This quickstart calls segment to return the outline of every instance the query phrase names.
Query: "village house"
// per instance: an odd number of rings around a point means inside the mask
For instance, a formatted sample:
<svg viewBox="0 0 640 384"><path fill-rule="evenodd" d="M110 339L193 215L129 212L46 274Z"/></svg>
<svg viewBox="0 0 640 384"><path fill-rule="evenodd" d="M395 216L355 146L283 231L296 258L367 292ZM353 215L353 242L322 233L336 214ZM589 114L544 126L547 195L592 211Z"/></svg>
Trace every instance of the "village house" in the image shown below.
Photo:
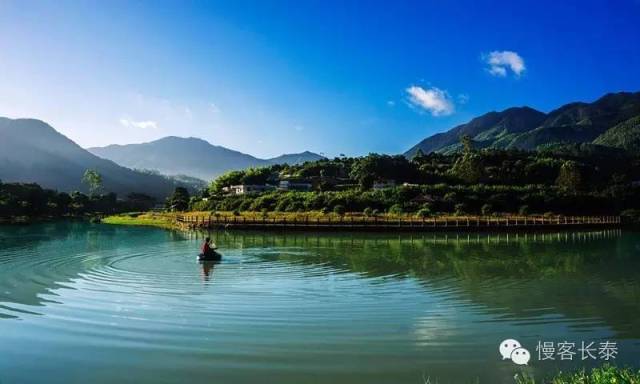
<svg viewBox="0 0 640 384"><path fill-rule="evenodd" d="M223 187L223 191L230 194L237 195L247 194L254 193L259 193L275 189L274 186L268 185L253 185L249 184L247 185L244 184L240 185L234 185L227 187Z"/></svg>

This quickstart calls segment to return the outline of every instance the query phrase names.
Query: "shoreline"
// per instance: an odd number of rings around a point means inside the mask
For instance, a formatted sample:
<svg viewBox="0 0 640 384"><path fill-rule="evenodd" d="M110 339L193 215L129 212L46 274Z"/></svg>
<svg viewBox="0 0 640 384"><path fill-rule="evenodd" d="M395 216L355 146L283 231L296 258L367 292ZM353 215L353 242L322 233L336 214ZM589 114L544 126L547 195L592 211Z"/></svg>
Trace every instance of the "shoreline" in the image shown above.
<svg viewBox="0 0 640 384"><path fill-rule="evenodd" d="M215 216L208 213L196 212L192 213L133 213L104 217L102 223L115 225L150 226L178 230L249 230L272 231L323 232L472 232L484 231L515 232L547 231L577 229L621 228L629 226L618 216L543 217L535 216L476 217L472 216L459 217L439 216L418 219L410 217L382 217L342 216L303 214L296 215L284 214L280 216L275 214L271 217L252 213L236 216L229 214Z"/></svg>

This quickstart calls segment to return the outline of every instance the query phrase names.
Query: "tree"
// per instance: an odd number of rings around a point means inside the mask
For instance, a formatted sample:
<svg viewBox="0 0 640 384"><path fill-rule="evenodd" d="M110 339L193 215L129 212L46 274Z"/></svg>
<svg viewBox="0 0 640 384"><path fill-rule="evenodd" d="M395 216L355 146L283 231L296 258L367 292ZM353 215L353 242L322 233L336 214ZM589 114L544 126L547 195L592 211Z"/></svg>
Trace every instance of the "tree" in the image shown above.
<svg viewBox="0 0 640 384"><path fill-rule="evenodd" d="M394 180L398 182L413 182L417 171L414 164L410 163L405 157L400 155L396 156L373 154L357 159L351 167L350 177L357 181L362 189L369 189L376 180Z"/></svg>
<svg viewBox="0 0 640 384"><path fill-rule="evenodd" d="M569 191L575 192L580 189L582 182L582 175L580 169L578 165L575 161L569 160L564 162L560 169L558 177L556 180L556 184L562 188Z"/></svg>
<svg viewBox="0 0 640 384"><path fill-rule="evenodd" d="M452 174L457 177L468 183L478 183L482 178L484 174L484 166L481 155L474 150L473 146L473 142L468 135L464 135L460 138L463 148L463 154L455 162L451 170Z"/></svg>
<svg viewBox="0 0 640 384"><path fill-rule="evenodd" d="M428 158L425 154L423 150L420 148L419 147L415 154L411 160L412 162L420 164L425 163Z"/></svg>
<svg viewBox="0 0 640 384"><path fill-rule="evenodd" d="M465 134L460 137L460 141L462 145L463 149L463 154L468 154L473 152L474 150L473 141L469 135Z"/></svg>
<svg viewBox="0 0 640 384"><path fill-rule="evenodd" d="M82 182L88 186L90 196L94 196L101 192L103 188L103 180L101 175L95 170L91 169L87 169L84 173L82 178Z"/></svg>
<svg viewBox="0 0 640 384"><path fill-rule="evenodd" d="M189 193L187 189L183 187L176 187L173 194L167 200L167 204L170 209L176 211L184 211L188 209L189 205L190 197Z"/></svg>
<svg viewBox="0 0 640 384"><path fill-rule="evenodd" d="M242 183L245 184L261 185L266 183L272 173L269 167L262 167L260 168L250 168L244 171L244 175L242 178Z"/></svg>

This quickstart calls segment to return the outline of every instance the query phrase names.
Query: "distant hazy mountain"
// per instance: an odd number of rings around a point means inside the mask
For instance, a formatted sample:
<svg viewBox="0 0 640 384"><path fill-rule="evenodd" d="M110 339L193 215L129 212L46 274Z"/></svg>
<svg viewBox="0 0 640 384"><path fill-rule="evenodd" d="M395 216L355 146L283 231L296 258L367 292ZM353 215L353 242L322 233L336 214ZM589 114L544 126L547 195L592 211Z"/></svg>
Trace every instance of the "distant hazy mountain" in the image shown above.
<svg viewBox="0 0 640 384"><path fill-rule="evenodd" d="M608 94L592 103L569 103L547 114L540 112L528 107L511 108L501 112L490 112L445 132L428 137L407 151L404 155L413 156L419 148L425 153L434 152L449 153L458 149L460 136L469 135L479 147L515 148L531 150L541 145L556 143L590 143L613 127L635 116L640 115L640 92L632 93L623 92Z"/></svg>
<svg viewBox="0 0 640 384"><path fill-rule="evenodd" d="M44 122L33 119L9 119L0 117L0 180L7 182L35 182L44 187L65 191L86 191L87 187L80 182L86 169L91 168L97 170L102 176L106 191L115 192L122 196L130 192L142 192L161 198L166 196L174 189L174 183L162 176L137 172L96 156L85 150Z"/></svg>
<svg viewBox="0 0 640 384"><path fill-rule="evenodd" d="M166 137L147 143L122 145L111 145L104 147L96 147L87 149L92 153L103 158L108 159L127 167L137 169L152 169L168 175L182 174L206 180L210 180L228 171L287 162L291 164L309 160L315 160L323 157L309 152L298 154L285 155L272 159L261 159L220 146L213 145L204 140L195 138Z"/></svg>
<svg viewBox="0 0 640 384"><path fill-rule="evenodd" d="M308 151L303 152L295 154L284 154L267 160L274 164L287 164L292 165L297 164L301 164L308 161L315 161L324 159L325 157L315 153Z"/></svg>

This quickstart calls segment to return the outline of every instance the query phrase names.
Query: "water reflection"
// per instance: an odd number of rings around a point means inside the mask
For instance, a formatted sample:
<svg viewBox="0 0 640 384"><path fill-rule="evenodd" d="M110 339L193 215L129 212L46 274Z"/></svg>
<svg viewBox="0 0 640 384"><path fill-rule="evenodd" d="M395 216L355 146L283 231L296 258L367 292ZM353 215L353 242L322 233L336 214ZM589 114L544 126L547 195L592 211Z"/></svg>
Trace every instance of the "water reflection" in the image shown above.
<svg viewBox="0 0 640 384"><path fill-rule="evenodd" d="M280 383L308 382L311 376L319 382L351 383L421 382L422 372L443 382L470 382L476 377L487 383L513 382L514 366L500 361L495 344L506 337L518 337L523 344L534 347L536 339L569 339L573 341L611 338L621 342L620 365L637 363L640 303L639 233L616 230L540 233L414 234L217 232L212 235L225 257L220 264L195 261L202 234L85 224L80 226L48 225L0 230L0 315L14 319L1 320L0 349L0 379L9 382L39 382L43 371L56 382L73 382L93 371L96 382L157 382L180 383L187 374L195 382L253 383L258 376ZM556 370L554 365L537 365L530 369ZM34 360L39 362L39 372L27 368Z"/></svg>
<svg viewBox="0 0 640 384"><path fill-rule="evenodd" d="M328 266L339 272L354 272L370 278L399 279L414 278L431 293L456 294L456 303L470 302L493 316L486 321L523 324L547 323L556 319L571 319L567 325L575 329L589 329L600 326L609 326L616 337L640 337L640 260L637 250L640 238L635 234L613 229L600 231L512 234L503 233L398 235L352 233L348 234L315 234L297 233L277 234L249 232L215 233L216 242L230 248L238 248L265 261L277 261L300 265Z"/></svg>
<svg viewBox="0 0 640 384"><path fill-rule="evenodd" d="M204 282L209 282L213 273L215 266L220 263L217 261L204 261L202 260L197 262L202 266L202 277Z"/></svg>

